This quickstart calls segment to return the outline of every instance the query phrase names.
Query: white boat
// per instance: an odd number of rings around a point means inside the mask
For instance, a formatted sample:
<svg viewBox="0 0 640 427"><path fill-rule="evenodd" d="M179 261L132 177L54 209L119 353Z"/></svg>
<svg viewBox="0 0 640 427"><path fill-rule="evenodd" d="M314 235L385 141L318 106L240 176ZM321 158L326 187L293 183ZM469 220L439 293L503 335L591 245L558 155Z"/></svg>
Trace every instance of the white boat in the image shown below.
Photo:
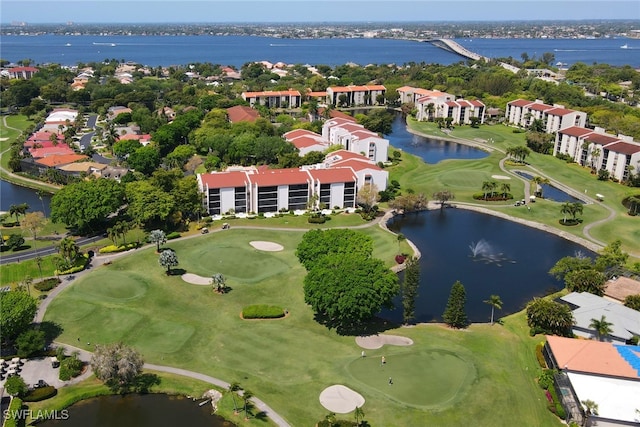
<svg viewBox="0 0 640 427"><path fill-rule="evenodd" d="M66 46L69 47L67 46L72 46L71 43L66 43L65 46Z"/></svg>
<svg viewBox="0 0 640 427"><path fill-rule="evenodd" d="M625 43L625 44L619 47L622 49L628 49L628 44Z"/></svg>

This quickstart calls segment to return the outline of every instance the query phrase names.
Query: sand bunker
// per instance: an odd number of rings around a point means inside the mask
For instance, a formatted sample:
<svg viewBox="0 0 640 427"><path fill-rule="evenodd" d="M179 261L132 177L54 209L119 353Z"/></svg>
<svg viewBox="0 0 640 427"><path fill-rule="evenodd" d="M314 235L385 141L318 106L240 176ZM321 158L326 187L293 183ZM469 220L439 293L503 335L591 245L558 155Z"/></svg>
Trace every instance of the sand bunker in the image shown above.
<svg viewBox="0 0 640 427"><path fill-rule="evenodd" d="M361 407L366 402L363 396L343 385L334 385L327 388L321 392L319 399L323 407L332 412L343 414L354 411L356 407Z"/></svg>
<svg viewBox="0 0 640 427"><path fill-rule="evenodd" d="M371 335L369 336L359 336L355 339L357 344L361 347L367 349L376 349L380 348L384 345L407 346L412 345L413 341L409 338L400 336L392 335Z"/></svg>
<svg viewBox="0 0 640 427"><path fill-rule="evenodd" d="M213 280L209 277L204 277L194 274L190 273L186 273L181 276L182 280L188 283L198 285L211 285Z"/></svg>
<svg viewBox="0 0 640 427"><path fill-rule="evenodd" d="M492 175L492 178L500 180L510 180L511 178L512 177L501 175Z"/></svg>
<svg viewBox="0 0 640 427"><path fill-rule="evenodd" d="M250 244L252 247L258 250L265 251L274 252L281 251L285 248L281 245L273 242L263 241L251 241Z"/></svg>

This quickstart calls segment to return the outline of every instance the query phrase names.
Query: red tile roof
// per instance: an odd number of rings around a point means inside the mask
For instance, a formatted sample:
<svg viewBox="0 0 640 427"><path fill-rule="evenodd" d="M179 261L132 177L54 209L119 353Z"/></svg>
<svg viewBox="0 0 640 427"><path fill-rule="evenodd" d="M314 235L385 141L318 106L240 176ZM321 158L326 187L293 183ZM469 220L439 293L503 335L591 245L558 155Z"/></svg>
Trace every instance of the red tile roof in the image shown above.
<svg viewBox="0 0 640 427"><path fill-rule="evenodd" d="M329 116L331 119L338 118L344 119L349 121L354 122L356 121L354 117L346 113L339 111L340 110L331 109L329 112ZM322 108L318 108L318 112L320 115L324 115L325 108L320 107Z"/></svg>
<svg viewBox="0 0 640 427"><path fill-rule="evenodd" d="M320 137L322 136L312 131L304 129L296 129L283 134L283 137L288 140L290 140L303 136L309 136Z"/></svg>
<svg viewBox="0 0 640 427"><path fill-rule="evenodd" d="M528 107L529 109L537 111L544 111L542 112L552 109L554 109L554 107L550 105L539 103L531 103Z"/></svg>
<svg viewBox="0 0 640 427"><path fill-rule="evenodd" d="M259 112L251 107L238 105L227 109L227 113L230 123L245 122L255 122L256 119L260 117Z"/></svg>
<svg viewBox="0 0 640 427"><path fill-rule="evenodd" d="M231 171L229 172L215 172L201 175L201 179L204 187L213 188L245 187L248 184L249 180L246 172L242 171Z"/></svg>
<svg viewBox="0 0 640 427"><path fill-rule="evenodd" d="M614 152L624 154L629 156L634 154L640 152L640 144L633 144L626 142L617 142L606 146L607 149Z"/></svg>
<svg viewBox="0 0 640 427"><path fill-rule="evenodd" d="M247 98L261 97L286 96L301 96L300 92L296 90L289 90L287 91L274 91L252 92L243 92L242 95Z"/></svg>
<svg viewBox="0 0 640 427"><path fill-rule="evenodd" d="M558 116L562 116L570 114L575 113L575 111L570 109L560 108L556 107L551 110L547 111L547 114L552 115Z"/></svg>
<svg viewBox="0 0 640 427"><path fill-rule="evenodd" d="M340 160L332 164L338 167L349 167L356 171L361 171L367 169L371 169L380 171L382 169L376 165L371 163L368 161L363 161L359 159L348 159L344 160Z"/></svg>
<svg viewBox="0 0 640 427"><path fill-rule="evenodd" d="M640 379L640 374L624 359L620 355L612 343L603 342L583 339L576 339L553 336L547 336L547 341L557 362L560 369L568 369L569 371L589 373L611 376Z"/></svg>
<svg viewBox="0 0 640 427"><path fill-rule="evenodd" d="M574 126L566 128L565 128L558 131L558 133L565 134L570 136L579 137L593 133L593 130L586 128Z"/></svg>
<svg viewBox="0 0 640 427"><path fill-rule="evenodd" d="M53 155L74 154L74 152L68 145L64 144L59 144L56 146L41 148L32 148L28 150L33 158L40 158L47 157Z"/></svg>
<svg viewBox="0 0 640 427"><path fill-rule="evenodd" d="M532 104L532 101L527 100L523 99L518 99L508 103L508 105L510 105L518 107L524 107L530 105L528 104Z"/></svg>
<svg viewBox="0 0 640 427"><path fill-rule="evenodd" d="M302 184L309 182L309 176L306 171L290 168L292 169L270 169L266 171L251 175L251 179L252 183L256 184L260 187L269 186Z"/></svg>
<svg viewBox="0 0 640 427"><path fill-rule="evenodd" d="M339 86L329 87L328 90L330 89L334 92L357 92L377 90L386 90L386 87L382 85L364 85L358 86L352 85L354 86Z"/></svg>
<svg viewBox="0 0 640 427"><path fill-rule="evenodd" d="M605 135L596 133L592 133L585 138L587 141L603 145L606 145L615 142L619 141L619 139L615 137L609 135Z"/></svg>
<svg viewBox="0 0 640 427"><path fill-rule="evenodd" d="M352 182L356 182L357 178L353 172L353 170L349 168L333 168L329 169L313 169L309 171L313 178L323 184L332 183Z"/></svg>
<svg viewBox="0 0 640 427"><path fill-rule="evenodd" d="M52 155L36 160L35 163L45 166L49 167L53 167L67 164L75 162L81 160L87 160L89 156L76 154L73 154L56 154Z"/></svg>
<svg viewBox="0 0 640 427"><path fill-rule="evenodd" d="M288 139L295 147L299 149L311 147L315 145L328 145L328 143L324 144L316 138L309 136L301 136L293 139Z"/></svg>
<svg viewBox="0 0 640 427"><path fill-rule="evenodd" d="M327 96L327 92L325 91L310 91L305 94L309 97L323 97L323 98Z"/></svg>

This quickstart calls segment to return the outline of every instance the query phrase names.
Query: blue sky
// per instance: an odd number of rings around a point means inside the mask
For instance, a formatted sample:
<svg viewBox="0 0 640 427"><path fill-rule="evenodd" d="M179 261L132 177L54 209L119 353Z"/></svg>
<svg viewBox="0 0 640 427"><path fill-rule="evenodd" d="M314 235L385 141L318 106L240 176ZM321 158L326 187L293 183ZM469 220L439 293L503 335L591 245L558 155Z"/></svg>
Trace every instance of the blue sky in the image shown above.
<svg viewBox="0 0 640 427"><path fill-rule="evenodd" d="M340 22L439 21L485 21L559 19L568 20L593 19L640 19L640 0L536 0L407 0L234 0L133 0L63 0L59 1L23 0L0 0L0 22L55 23L73 22L80 23L172 23L184 22L207 23L242 22Z"/></svg>

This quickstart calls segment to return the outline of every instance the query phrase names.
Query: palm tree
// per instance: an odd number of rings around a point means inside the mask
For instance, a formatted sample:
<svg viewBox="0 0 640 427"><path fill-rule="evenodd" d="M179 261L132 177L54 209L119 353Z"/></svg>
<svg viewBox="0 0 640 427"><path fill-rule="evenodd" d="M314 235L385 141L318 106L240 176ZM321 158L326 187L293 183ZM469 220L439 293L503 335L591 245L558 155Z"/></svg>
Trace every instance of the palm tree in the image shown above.
<svg viewBox="0 0 640 427"><path fill-rule="evenodd" d="M60 254L69 265L74 261L79 253L79 247L73 239L66 237L59 242L58 250Z"/></svg>
<svg viewBox="0 0 640 427"><path fill-rule="evenodd" d="M492 195L493 194L493 190L497 187L497 183L494 181L484 181L482 184L482 189L484 193L484 198L486 201L489 191Z"/></svg>
<svg viewBox="0 0 640 427"><path fill-rule="evenodd" d="M233 382L229 384L228 388L228 392L230 392L232 396L234 407L234 414L238 415L238 410L237 406L236 397L238 391L242 389L238 382Z"/></svg>
<svg viewBox="0 0 640 427"><path fill-rule="evenodd" d="M357 426L360 426L360 421L363 420L364 414L364 413L361 407L357 406L356 406L354 415L355 415L356 422Z"/></svg>
<svg viewBox="0 0 640 427"><path fill-rule="evenodd" d="M630 196L628 200L629 205L629 209L628 213L631 215L636 215L637 213L637 209L640 204L640 197L636 196ZM632 208L633 206L633 210L632 212Z"/></svg>
<svg viewBox="0 0 640 427"><path fill-rule="evenodd" d="M502 302L501 298L497 295L491 295L489 299L484 301L484 303L489 304L491 307L491 325L495 324L494 323L494 309L498 309L498 310L502 309L503 302Z"/></svg>
<svg viewBox="0 0 640 427"><path fill-rule="evenodd" d="M248 410L250 406L250 400L253 396L252 392L248 390L244 389L242 397L243 401L243 407L245 414L245 418L247 421L249 417L249 413Z"/></svg>
<svg viewBox="0 0 640 427"><path fill-rule="evenodd" d="M596 168L596 164L602 153L601 149L597 147L595 147L591 150L590 155L591 170L595 172Z"/></svg>
<svg viewBox="0 0 640 427"><path fill-rule="evenodd" d="M599 341L602 341L604 337L610 334L614 330L610 327L614 325L613 323L606 321L606 316L602 315L600 319L596 319L592 318L589 326L595 330Z"/></svg>
<svg viewBox="0 0 640 427"><path fill-rule="evenodd" d="M550 182L548 178L540 176L534 176L531 180L531 184L535 186L536 190L534 192L538 197L543 198L543 195L542 184L549 184Z"/></svg>
<svg viewBox="0 0 640 427"><path fill-rule="evenodd" d="M502 183L500 187L503 195L506 200L508 194L511 188L509 183Z"/></svg>
<svg viewBox="0 0 640 427"><path fill-rule="evenodd" d="M598 404L595 402L589 399L580 402L584 405L585 409L585 413L587 420L585 420L585 425L589 425L588 423L588 419L593 415L598 415Z"/></svg>
<svg viewBox="0 0 640 427"><path fill-rule="evenodd" d="M567 215L568 214L570 214L571 210L571 202L565 202L561 207L560 213L563 214L563 223L566 223Z"/></svg>

